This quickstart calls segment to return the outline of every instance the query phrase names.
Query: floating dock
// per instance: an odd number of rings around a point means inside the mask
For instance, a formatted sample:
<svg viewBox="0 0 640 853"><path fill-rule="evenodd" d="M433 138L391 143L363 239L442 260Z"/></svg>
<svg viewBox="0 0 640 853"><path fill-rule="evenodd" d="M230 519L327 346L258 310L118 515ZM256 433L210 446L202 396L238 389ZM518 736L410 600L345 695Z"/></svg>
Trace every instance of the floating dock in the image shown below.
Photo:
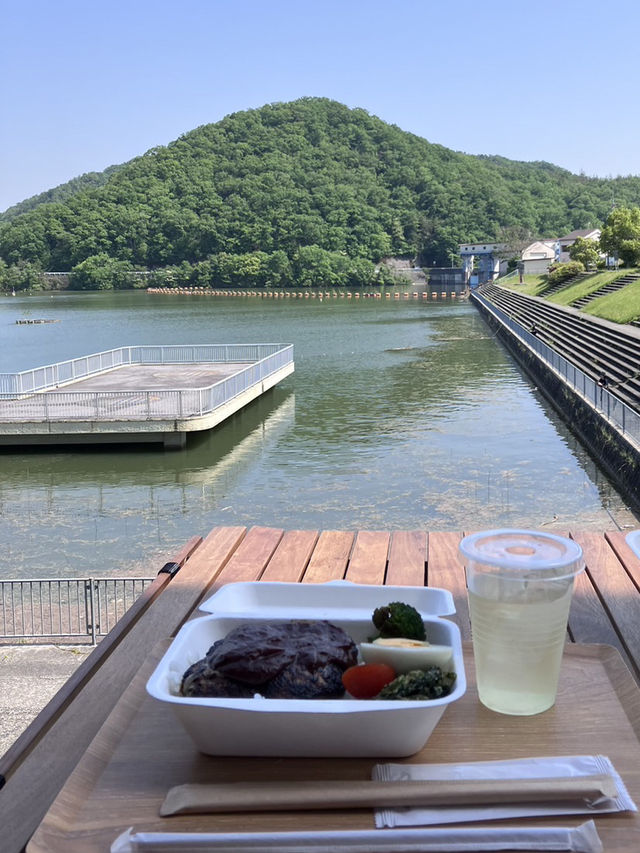
<svg viewBox="0 0 640 853"><path fill-rule="evenodd" d="M166 448L179 449L185 447L188 432L210 430L294 372L293 346L289 344L236 344L223 345L137 346L120 348L13 374L0 374L0 445L88 444L117 443L162 443Z"/></svg>

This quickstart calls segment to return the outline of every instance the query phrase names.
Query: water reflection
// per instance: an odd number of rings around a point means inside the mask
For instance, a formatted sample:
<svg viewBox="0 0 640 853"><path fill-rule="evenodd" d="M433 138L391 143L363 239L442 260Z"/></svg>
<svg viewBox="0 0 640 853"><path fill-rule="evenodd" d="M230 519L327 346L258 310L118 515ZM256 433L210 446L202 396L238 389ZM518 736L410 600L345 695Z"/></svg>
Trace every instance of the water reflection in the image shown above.
<svg viewBox="0 0 640 853"><path fill-rule="evenodd" d="M34 447L22 454L4 448L0 449L0 506L17 489L25 484L54 490L64 486L138 486L211 484L222 471L237 468L238 475L246 465L252 464L252 456L265 451L269 444L292 429L295 416L295 396L293 389L277 387L231 417L217 429L192 436L185 452L158 450L155 445L142 449L134 444L125 450L110 448L105 451L94 446L55 452L48 449Z"/></svg>
<svg viewBox="0 0 640 853"><path fill-rule="evenodd" d="M168 551L217 524L272 525L277 527L459 530L493 526L522 525L566 530L593 526L603 529L634 518L617 492L513 362L469 304L362 301L259 301L126 294L39 296L29 304L39 316L59 316L61 323L39 326L7 326L1 370L16 370L129 343L292 342L295 348L296 374L212 432L191 439L186 451L131 450L0 453L0 536L5 544L3 576L83 574L158 570ZM10 308L22 316L25 305Z"/></svg>
<svg viewBox="0 0 640 853"><path fill-rule="evenodd" d="M110 573L138 567L143 574L161 567L154 565L166 548L186 537L179 530L187 528L179 519L194 517L194 532L203 533L202 515L216 509L225 512L224 501L260 456L293 428L296 395L290 390L275 389L240 412L215 431L196 437L185 454L170 452L103 453L90 450L56 454L39 451L12 457L4 452L0 485L0 516L7 561L3 576L20 576ZM95 550L104 553L103 561L96 563ZM56 544L56 554L49 551L52 539Z"/></svg>

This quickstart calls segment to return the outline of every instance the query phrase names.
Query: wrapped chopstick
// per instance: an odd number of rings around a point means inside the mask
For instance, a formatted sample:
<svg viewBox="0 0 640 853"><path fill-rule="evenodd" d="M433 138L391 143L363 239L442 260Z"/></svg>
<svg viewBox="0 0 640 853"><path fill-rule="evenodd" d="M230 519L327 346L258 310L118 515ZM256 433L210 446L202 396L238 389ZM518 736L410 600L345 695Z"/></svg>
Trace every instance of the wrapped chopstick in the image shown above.
<svg viewBox="0 0 640 853"><path fill-rule="evenodd" d="M161 816L182 814L327 809L344 809L386 807L481 805L500 803L524 803L554 801L588 801L617 795L615 779L605 774L587 776L513 779L378 781L356 780L237 783L215 784L185 784L170 789L160 809Z"/></svg>
<svg viewBox="0 0 640 853"><path fill-rule="evenodd" d="M603 847L593 821L588 821L576 827L507 827L424 829L409 829L241 833L150 833L127 831L117 838L111 846L111 853L220 853L479 853L483 851L569 851L573 853L602 853Z"/></svg>

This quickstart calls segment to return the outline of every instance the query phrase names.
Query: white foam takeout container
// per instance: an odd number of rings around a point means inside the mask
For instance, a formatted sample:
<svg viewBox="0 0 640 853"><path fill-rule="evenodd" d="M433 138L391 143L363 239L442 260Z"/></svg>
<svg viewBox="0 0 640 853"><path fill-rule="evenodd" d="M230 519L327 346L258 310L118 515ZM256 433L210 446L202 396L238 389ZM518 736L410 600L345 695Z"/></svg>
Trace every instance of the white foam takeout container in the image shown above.
<svg viewBox="0 0 640 853"><path fill-rule="evenodd" d="M168 703L201 752L214 755L360 757L400 757L414 754L426 743L448 705L463 696L466 686L460 631L454 623L441 617L456 612L450 592L437 588L360 585L343 581L320 584L253 582L228 584L200 605L208 614L187 622L178 633L147 683L147 692L157 700ZM429 701L357 700L347 698L334 700L194 698L177 695L183 672L204 655L211 645L245 622L287 621L292 619L327 620L347 631L356 643L363 642L376 632L371 619L374 608L399 600L414 606L422 614L429 642L452 646L456 682L449 696Z"/></svg>
<svg viewBox="0 0 640 853"><path fill-rule="evenodd" d="M637 557L640 557L640 530L636 530L627 534L625 538L627 543Z"/></svg>

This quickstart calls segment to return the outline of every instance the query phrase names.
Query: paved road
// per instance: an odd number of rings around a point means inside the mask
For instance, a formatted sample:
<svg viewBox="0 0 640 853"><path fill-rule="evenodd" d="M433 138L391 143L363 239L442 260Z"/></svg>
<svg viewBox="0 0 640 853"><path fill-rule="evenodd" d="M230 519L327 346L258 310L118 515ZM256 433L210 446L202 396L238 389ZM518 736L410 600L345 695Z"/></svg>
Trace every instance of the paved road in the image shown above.
<svg viewBox="0 0 640 853"><path fill-rule="evenodd" d="M92 646L66 646L40 645L0 646L0 755L4 754L22 732L71 675L82 661L92 650Z"/></svg>

